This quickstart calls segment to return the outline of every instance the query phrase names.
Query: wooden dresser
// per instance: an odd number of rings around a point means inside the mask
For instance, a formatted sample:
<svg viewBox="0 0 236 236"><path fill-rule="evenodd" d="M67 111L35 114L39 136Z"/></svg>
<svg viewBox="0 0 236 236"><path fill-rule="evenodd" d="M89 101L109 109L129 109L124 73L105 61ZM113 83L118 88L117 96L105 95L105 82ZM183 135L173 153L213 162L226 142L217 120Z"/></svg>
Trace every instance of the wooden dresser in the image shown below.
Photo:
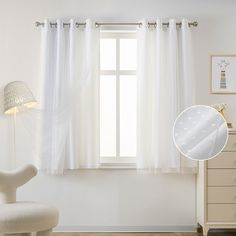
<svg viewBox="0 0 236 236"><path fill-rule="evenodd" d="M199 171L197 179L197 221L203 228L203 234L207 235L208 230L212 228L236 228L236 130L229 130L229 138L226 146L221 154L214 158L208 161L199 161Z"/></svg>

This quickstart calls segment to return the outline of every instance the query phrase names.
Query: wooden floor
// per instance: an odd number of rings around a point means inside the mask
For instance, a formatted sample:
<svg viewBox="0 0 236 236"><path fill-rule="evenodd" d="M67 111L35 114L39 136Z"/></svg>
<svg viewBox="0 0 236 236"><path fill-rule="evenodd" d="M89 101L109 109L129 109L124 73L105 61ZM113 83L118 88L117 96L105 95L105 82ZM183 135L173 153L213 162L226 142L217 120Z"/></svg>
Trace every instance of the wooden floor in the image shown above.
<svg viewBox="0 0 236 236"><path fill-rule="evenodd" d="M202 236L202 234L196 233L54 233L54 236Z"/></svg>

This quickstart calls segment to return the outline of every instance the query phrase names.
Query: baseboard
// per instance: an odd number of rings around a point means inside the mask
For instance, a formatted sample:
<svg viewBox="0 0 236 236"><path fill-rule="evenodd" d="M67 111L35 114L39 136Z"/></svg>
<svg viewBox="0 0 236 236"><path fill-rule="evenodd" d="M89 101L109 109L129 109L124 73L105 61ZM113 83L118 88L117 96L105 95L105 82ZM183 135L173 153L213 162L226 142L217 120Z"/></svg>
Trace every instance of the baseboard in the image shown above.
<svg viewBox="0 0 236 236"><path fill-rule="evenodd" d="M182 225L174 226L170 225L166 225L164 226L59 226L54 229L54 232L196 232L196 225Z"/></svg>

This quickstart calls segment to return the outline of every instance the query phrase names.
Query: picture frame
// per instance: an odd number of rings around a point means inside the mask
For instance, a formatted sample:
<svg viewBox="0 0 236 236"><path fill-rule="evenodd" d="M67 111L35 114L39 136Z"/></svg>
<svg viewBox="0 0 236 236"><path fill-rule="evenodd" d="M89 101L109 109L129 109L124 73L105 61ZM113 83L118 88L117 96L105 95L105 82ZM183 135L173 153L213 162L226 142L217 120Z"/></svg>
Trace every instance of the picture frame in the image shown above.
<svg viewBox="0 0 236 236"><path fill-rule="evenodd" d="M236 54L231 54L233 55L212 55L210 56L211 70L211 93L214 94L236 94Z"/></svg>

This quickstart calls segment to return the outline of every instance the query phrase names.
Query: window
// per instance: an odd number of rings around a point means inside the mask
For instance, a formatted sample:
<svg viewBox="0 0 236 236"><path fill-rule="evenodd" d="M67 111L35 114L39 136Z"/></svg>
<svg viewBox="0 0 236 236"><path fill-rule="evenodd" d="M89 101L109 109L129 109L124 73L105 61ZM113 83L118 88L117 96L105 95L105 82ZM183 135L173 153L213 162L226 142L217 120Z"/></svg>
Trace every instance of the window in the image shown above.
<svg viewBox="0 0 236 236"><path fill-rule="evenodd" d="M109 31L111 32L102 32L100 42L100 154L101 164L135 164L136 148L136 69L136 36L135 32L129 33Z"/></svg>

